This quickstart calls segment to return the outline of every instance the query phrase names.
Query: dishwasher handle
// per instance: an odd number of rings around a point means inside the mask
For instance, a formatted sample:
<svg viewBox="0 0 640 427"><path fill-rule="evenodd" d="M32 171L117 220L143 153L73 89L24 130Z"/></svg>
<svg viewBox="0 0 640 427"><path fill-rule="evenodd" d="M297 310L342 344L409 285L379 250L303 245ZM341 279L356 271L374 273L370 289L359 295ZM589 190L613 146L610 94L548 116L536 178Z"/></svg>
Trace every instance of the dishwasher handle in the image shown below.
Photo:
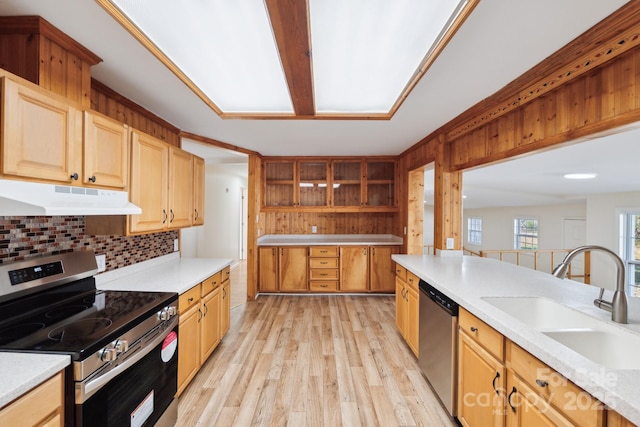
<svg viewBox="0 0 640 427"><path fill-rule="evenodd" d="M452 316L458 316L459 305L452 299L425 281L420 278L419 286L421 293L432 300L440 307Z"/></svg>

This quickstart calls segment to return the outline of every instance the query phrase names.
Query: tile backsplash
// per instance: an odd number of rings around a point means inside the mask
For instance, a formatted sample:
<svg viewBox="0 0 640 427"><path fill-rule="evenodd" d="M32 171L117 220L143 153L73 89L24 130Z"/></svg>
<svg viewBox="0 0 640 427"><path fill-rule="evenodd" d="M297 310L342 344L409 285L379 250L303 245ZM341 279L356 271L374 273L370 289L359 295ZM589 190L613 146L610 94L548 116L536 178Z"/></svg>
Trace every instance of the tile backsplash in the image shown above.
<svg viewBox="0 0 640 427"><path fill-rule="evenodd" d="M6 263L25 259L33 257L82 250L92 250L97 254L106 254L106 271L112 270L168 254L174 252L174 239L178 239L178 231L171 231L135 236L94 236L85 234L85 216L38 216L4 217L0 216L0 263Z"/></svg>

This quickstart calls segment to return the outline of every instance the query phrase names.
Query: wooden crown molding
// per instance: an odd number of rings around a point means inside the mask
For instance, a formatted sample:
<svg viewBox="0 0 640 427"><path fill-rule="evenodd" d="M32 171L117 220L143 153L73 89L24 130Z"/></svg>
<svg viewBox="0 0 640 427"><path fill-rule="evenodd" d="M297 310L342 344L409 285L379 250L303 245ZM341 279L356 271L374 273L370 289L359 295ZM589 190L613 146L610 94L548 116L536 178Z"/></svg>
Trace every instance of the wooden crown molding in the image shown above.
<svg viewBox="0 0 640 427"><path fill-rule="evenodd" d="M181 131L179 135L180 137L192 140L220 148L226 149L237 152L242 153L249 155L253 155L261 158L262 157L260 153L254 151L230 144L226 143L210 138L185 131Z"/></svg>

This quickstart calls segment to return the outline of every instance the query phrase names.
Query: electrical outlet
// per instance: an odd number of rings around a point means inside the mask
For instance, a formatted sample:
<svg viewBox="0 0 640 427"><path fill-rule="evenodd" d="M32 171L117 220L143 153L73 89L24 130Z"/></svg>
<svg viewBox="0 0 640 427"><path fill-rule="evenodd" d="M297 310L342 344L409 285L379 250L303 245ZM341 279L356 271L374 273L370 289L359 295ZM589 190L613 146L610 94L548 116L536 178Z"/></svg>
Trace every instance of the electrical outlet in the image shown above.
<svg viewBox="0 0 640 427"><path fill-rule="evenodd" d="M454 238L450 238L452 237L446 239L446 249L453 249L454 247Z"/></svg>
<svg viewBox="0 0 640 427"><path fill-rule="evenodd" d="M174 239L174 252L178 251L179 249L179 241L178 239Z"/></svg>
<svg viewBox="0 0 640 427"><path fill-rule="evenodd" d="M103 255L97 255L95 256L98 269L98 272L104 272L106 269L106 255L102 254Z"/></svg>
<svg viewBox="0 0 640 427"><path fill-rule="evenodd" d="M317 233L317 226L313 225L311 228L312 233Z"/></svg>

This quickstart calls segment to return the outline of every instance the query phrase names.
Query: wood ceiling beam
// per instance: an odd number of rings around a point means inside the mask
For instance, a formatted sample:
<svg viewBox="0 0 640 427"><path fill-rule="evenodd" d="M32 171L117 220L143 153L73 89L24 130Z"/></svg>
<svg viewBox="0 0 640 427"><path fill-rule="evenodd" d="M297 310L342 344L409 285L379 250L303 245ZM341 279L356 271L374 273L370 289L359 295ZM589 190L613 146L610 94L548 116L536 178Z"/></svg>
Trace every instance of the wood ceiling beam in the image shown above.
<svg viewBox="0 0 640 427"><path fill-rule="evenodd" d="M298 116L314 116L315 112L313 92L311 52L308 5L307 1L293 0L265 0L268 12L288 86L295 113Z"/></svg>

